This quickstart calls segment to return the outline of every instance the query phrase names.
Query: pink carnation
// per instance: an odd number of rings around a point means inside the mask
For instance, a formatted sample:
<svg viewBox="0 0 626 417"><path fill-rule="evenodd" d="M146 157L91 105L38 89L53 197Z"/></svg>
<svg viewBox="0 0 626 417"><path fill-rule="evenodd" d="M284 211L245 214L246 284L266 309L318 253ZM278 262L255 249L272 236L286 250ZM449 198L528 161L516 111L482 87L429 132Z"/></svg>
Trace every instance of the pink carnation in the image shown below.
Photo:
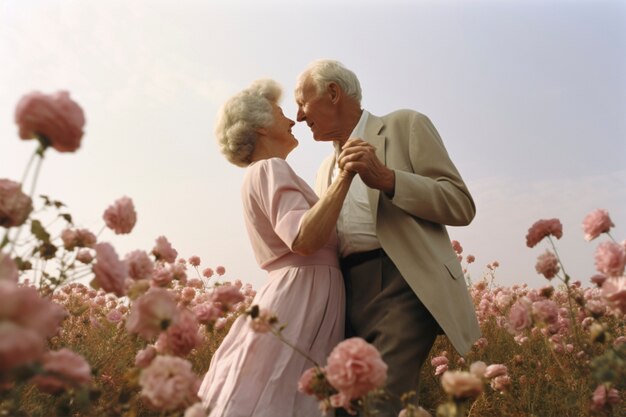
<svg viewBox="0 0 626 417"><path fill-rule="evenodd" d="M316 394L313 389L313 384L317 373L319 372L317 368L311 367L304 371L304 372L299 379L298 384L298 391L306 395L312 396Z"/></svg>
<svg viewBox="0 0 626 417"><path fill-rule="evenodd" d="M112 245L108 243L100 243L95 246L96 254L96 263L92 268L95 275L94 280L98 287L107 292L111 292L119 296L125 295L125 280L127 276L127 269L126 264L119 259Z"/></svg>
<svg viewBox="0 0 626 417"><path fill-rule="evenodd" d="M175 262L178 253L172 246L165 236L161 236L157 238L155 247L153 248L152 253L158 260L163 260L166 262L171 263Z"/></svg>
<svg viewBox="0 0 626 417"><path fill-rule="evenodd" d="M91 369L84 357L66 348L59 349L61 350L48 352L44 354L42 363L43 367L43 374L34 377L32 381L41 391L52 394L58 393L66 389L73 388L89 383L91 380Z"/></svg>
<svg viewBox="0 0 626 417"><path fill-rule="evenodd" d="M117 234L127 234L131 232L137 221L137 216L132 199L125 196L113 202L115 203L108 207L103 214L103 218L107 226Z"/></svg>
<svg viewBox="0 0 626 417"><path fill-rule="evenodd" d="M441 384L445 392L457 399L475 398L483 392L483 385L482 380L469 372L457 371L446 371L441 378Z"/></svg>
<svg viewBox="0 0 626 417"><path fill-rule="evenodd" d="M533 317L539 322L542 322L546 324L556 324L558 320L559 316L559 307L554 301L550 300L540 300L533 302L531 308Z"/></svg>
<svg viewBox="0 0 626 417"><path fill-rule="evenodd" d="M17 267L15 263L11 257L7 254L0 252L0 280L6 280L14 282L17 282L19 277L19 272Z"/></svg>
<svg viewBox="0 0 626 417"><path fill-rule="evenodd" d="M546 250L546 252L538 257L537 262L535 267L537 272L544 275L545 278L550 280L556 276L560 269L557 257L550 251Z"/></svg>
<svg viewBox="0 0 626 417"><path fill-rule="evenodd" d="M191 265L196 267L200 265L201 261L199 257L197 256L193 256L188 259L190 260L188 260Z"/></svg>
<svg viewBox="0 0 626 417"><path fill-rule="evenodd" d="M510 310L508 318L508 327L510 332L517 334L531 327L532 325L532 319L526 303L519 300L513 304Z"/></svg>
<svg viewBox="0 0 626 417"><path fill-rule="evenodd" d="M157 350L162 353L167 353L179 356L186 356L196 347L202 342L202 338L199 332L199 324L194 313L185 308L180 310L176 321L171 325L165 331L161 333L157 342Z"/></svg>
<svg viewBox="0 0 626 417"><path fill-rule="evenodd" d="M543 219L536 222L529 228L527 236L526 235L527 246L531 248L535 246L544 238L548 236L552 235L559 239L562 237L562 224L558 219L554 218L552 219Z"/></svg>
<svg viewBox="0 0 626 417"><path fill-rule="evenodd" d="M177 357L164 355L162 356L157 356L148 367L142 370L139 380L142 389L141 393L144 398L148 400L149 404L158 410L165 411L171 411L184 408L198 401L197 393L197 376L193 373L191 363L184 359Z"/></svg>
<svg viewBox="0 0 626 417"><path fill-rule="evenodd" d="M147 279L151 278L154 267L154 263L146 252L142 250L136 250L129 253L125 256L125 261L128 266L128 272L130 277L135 280Z"/></svg>
<svg viewBox="0 0 626 417"><path fill-rule="evenodd" d="M27 219L33 209L32 201L30 197L22 192L21 184L7 179L0 179L0 226L8 228L22 225Z"/></svg>
<svg viewBox="0 0 626 417"><path fill-rule="evenodd" d="M626 261L626 249L623 244L619 244L614 242L602 242L597 248L594 255L596 270L610 277L621 276L624 272Z"/></svg>
<svg viewBox="0 0 626 417"><path fill-rule="evenodd" d="M590 241L601 235L600 234L609 232L610 228L615 226L609 216L608 211L601 209L596 209L590 213L584 218L583 223L583 230L585 234L585 240Z"/></svg>
<svg viewBox="0 0 626 417"><path fill-rule="evenodd" d="M60 91L49 95L38 92L33 92L22 97L18 103L15 114L15 121L19 128L19 136L23 139L31 139L39 136L45 145L50 145L59 152L75 152L80 146L85 120L81 107L71 99L67 91Z"/></svg>
<svg viewBox="0 0 626 417"><path fill-rule="evenodd" d="M172 294L167 290L157 287L153 287L133 302L126 325L127 329L130 333L137 333L149 341L165 330L176 320L178 312L176 302Z"/></svg>
<svg viewBox="0 0 626 417"><path fill-rule="evenodd" d="M326 370L328 382L350 400L364 396L371 390L382 387L387 377L387 366L383 361L377 349L363 339L354 337L339 343L331 352L328 358Z"/></svg>
<svg viewBox="0 0 626 417"><path fill-rule="evenodd" d="M96 237L93 233L86 229L68 229L63 230L61 234L61 238L63 242L65 249L72 250L77 247L82 247L93 248L97 241Z"/></svg>
<svg viewBox="0 0 626 417"><path fill-rule="evenodd" d="M605 300L612 306L620 311L624 314L626 314L626 277L622 276L623 277L616 277L610 278L605 281L602 286L602 295Z"/></svg>

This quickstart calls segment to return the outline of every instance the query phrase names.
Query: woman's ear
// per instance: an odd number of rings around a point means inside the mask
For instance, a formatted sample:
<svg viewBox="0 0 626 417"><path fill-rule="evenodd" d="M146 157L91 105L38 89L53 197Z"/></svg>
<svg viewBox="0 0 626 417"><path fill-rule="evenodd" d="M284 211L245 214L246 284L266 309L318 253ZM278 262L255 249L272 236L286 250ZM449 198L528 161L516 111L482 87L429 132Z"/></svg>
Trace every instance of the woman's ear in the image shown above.
<svg viewBox="0 0 626 417"><path fill-rule="evenodd" d="M260 127L262 128L258 128L254 131L260 136L267 136L268 132L266 128Z"/></svg>

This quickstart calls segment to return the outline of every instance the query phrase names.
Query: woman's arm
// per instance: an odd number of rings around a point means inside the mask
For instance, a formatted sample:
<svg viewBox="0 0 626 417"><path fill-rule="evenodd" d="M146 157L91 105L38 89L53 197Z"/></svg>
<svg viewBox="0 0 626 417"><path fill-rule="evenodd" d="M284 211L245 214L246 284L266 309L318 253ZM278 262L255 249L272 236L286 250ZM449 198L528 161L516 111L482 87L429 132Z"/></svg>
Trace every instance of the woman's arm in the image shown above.
<svg viewBox="0 0 626 417"><path fill-rule="evenodd" d="M351 182L355 174L342 170L340 170L338 175L319 201L314 204L303 216L298 234L292 245L292 251L298 254L307 256L314 253L325 245L328 241L332 232L336 229L336 223L344 201L350 187Z"/></svg>

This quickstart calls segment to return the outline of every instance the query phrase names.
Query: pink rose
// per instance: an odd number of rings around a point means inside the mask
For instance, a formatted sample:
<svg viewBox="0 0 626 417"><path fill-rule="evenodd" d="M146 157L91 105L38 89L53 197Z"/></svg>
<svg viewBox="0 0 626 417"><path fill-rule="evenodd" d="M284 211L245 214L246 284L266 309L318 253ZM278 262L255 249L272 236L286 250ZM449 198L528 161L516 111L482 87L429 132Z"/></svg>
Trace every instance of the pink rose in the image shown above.
<svg viewBox="0 0 626 417"><path fill-rule="evenodd" d="M191 363L184 359L178 357L163 355L165 356L157 356L148 367L142 370L139 379L139 383L142 388L141 394L149 403L153 407L161 411L171 411L181 409L197 402L198 398L196 393L197 377L193 372Z"/></svg>
<svg viewBox="0 0 626 417"><path fill-rule="evenodd" d="M32 201L30 197L22 192L21 184L7 179L0 179L0 226L8 228L22 225L28 218L33 209Z"/></svg>
<svg viewBox="0 0 626 417"><path fill-rule="evenodd" d="M19 128L19 136L23 139L31 139L37 136L42 137L46 145L50 145L59 152L75 152L80 146L85 120L83 112L80 106L70 98L69 93L65 91L60 91L50 95L33 92L22 97L18 103L15 114L15 121Z"/></svg>
<svg viewBox="0 0 626 417"><path fill-rule="evenodd" d="M139 368L145 368L150 365L152 361L157 355L157 351L153 345L148 345L147 347L141 350L136 354L135 359L135 366Z"/></svg>
<svg viewBox="0 0 626 417"><path fill-rule="evenodd" d="M91 381L91 369L84 357L66 348L45 353L42 360L43 374L35 376L32 381L41 391L52 394L58 393L66 389L78 387L86 384Z"/></svg>
<svg viewBox="0 0 626 417"><path fill-rule="evenodd" d="M624 314L626 314L626 277L622 276L623 277L616 277L610 278L605 281L602 286L602 297L612 306L620 311Z"/></svg>
<svg viewBox="0 0 626 417"><path fill-rule="evenodd" d="M544 238L551 235L555 236L559 240L562 236L562 224L558 219L554 218L552 219L543 219L536 222L529 229L526 238L527 242L527 246L531 248L535 246Z"/></svg>
<svg viewBox="0 0 626 417"><path fill-rule="evenodd" d="M331 352L328 358L326 370L328 382L350 400L364 396L371 390L382 387L387 377L387 366L383 361L377 349L372 345L360 338L354 337L339 343Z"/></svg>
<svg viewBox="0 0 626 417"><path fill-rule="evenodd" d="M165 262L172 263L174 262L178 254L178 252L172 247L170 243L165 236L161 236L157 238L155 247L153 248L152 253L156 258L158 260L164 260Z"/></svg>
<svg viewBox="0 0 626 417"><path fill-rule="evenodd" d="M44 352L46 345L44 338L36 331L32 329L20 326L13 322L9 321L0 321L0 373L7 370L36 362Z"/></svg>
<svg viewBox="0 0 626 417"><path fill-rule="evenodd" d="M172 294L167 290L157 287L153 287L133 302L126 325L127 329L130 333L137 333L147 340L151 340L169 327L176 320L178 313L176 302Z"/></svg>
<svg viewBox="0 0 626 417"><path fill-rule="evenodd" d="M520 300L513 304L510 310L508 318L508 327L510 332L517 334L531 327L532 325L532 319L526 303Z"/></svg>
<svg viewBox="0 0 626 417"><path fill-rule="evenodd" d="M154 263L146 252L141 250L136 250L129 253L125 256L125 261L128 266L129 275L132 279L136 280L147 279L151 278L154 267Z"/></svg>
<svg viewBox="0 0 626 417"><path fill-rule="evenodd" d="M164 331L161 333L157 342L157 350L162 353L167 353L179 356L186 356L196 347L202 343L202 338L199 332L200 331L199 324L194 313L184 307L179 311L177 320Z"/></svg>
<svg viewBox="0 0 626 417"><path fill-rule="evenodd" d="M483 392L483 385L482 380L469 372L457 371L446 371L441 378L441 384L445 392L457 399L475 398Z"/></svg>
<svg viewBox="0 0 626 417"><path fill-rule="evenodd" d="M125 196L113 202L115 203L108 207L103 214L103 218L107 226L117 234L127 234L131 232L137 221L137 216L132 199Z"/></svg>
<svg viewBox="0 0 626 417"><path fill-rule="evenodd" d="M95 246L96 254L96 263L92 268L95 275L94 280L98 287L102 288L105 292L110 292L122 297L125 293L125 280L127 276L127 269L126 264L120 261L112 245L108 243L100 243Z"/></svg>
<svg viewBox="0 0 626 417"><path fill-rule="evenodd" d="M63 230L61 234L61 238L63 242L65 249L72 250L77 247L93 248L97 241L96 237L93 233L86 229L68 229Z"/></svg>
<svg viewBox="0 0 626 417"><path fill-rule="evenodd" d="M7 254L0 252L0 280L6 280L11 281L17 283L19 276L19 272L17 267L15 263L11 257Z"/></svg>
<svg viewBox="0 0 626 417"><path fill-rule="evenodd" d="M626 261L626 249L623 244L612 242L604 242L599 244L594 254L596 270L610 277L621 276L624 272Z"/></svg>
<svg viewBox="0 0 626 417"><path fill-rule="evenodd" d="M596 209L590 213L584 218L583 223L583 230L585 234L585 240L590 241L594 239L600 235L600 234L609 232L611 227L615 226L609 216L608 211L601 209Z"/></svg>
<svg viewBox="0 0 626 417"><path fill-rule="evenodd" d="M550 280L556 276L560 269L557 257L550 251L546 250L546 252L538 257L537 262L535 267L537 272L544 275L545 278Z"/></svg>

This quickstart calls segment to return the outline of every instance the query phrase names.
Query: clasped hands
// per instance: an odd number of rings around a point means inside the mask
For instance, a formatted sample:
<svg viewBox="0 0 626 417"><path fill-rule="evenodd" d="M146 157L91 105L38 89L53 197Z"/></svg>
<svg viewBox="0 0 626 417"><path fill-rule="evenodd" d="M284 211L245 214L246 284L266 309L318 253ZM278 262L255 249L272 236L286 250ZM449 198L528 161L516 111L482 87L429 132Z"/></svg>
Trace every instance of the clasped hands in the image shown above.
<svg viewBox="0 0 626 417"><path fill-rule="evenodd" d="M386 193L390 198L393 197L395 190L395 172L387 167L380 161L376 155L376 148L360 138L351 138L346 141L338 158L338 165L340 169L348 173L358 174L362 180L368 187L380 190Z"/></svg>

